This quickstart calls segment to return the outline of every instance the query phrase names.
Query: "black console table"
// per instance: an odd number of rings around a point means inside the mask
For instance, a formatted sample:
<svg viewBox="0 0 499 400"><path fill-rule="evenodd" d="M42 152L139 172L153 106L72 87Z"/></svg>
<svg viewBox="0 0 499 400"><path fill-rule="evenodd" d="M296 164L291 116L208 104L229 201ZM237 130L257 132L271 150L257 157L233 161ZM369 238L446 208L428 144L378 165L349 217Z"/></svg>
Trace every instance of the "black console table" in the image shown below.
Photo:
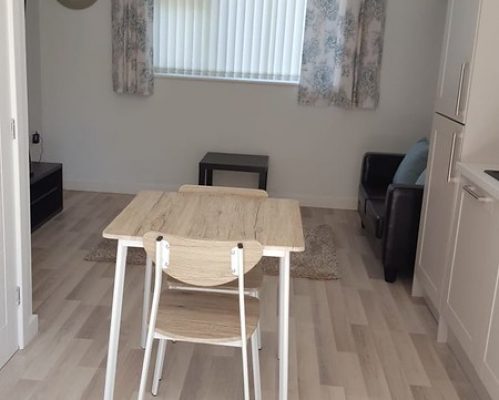
<svg viewBox="0 0 499 400"><path fill-rule="evenodd" d="M33 231L42 225L55 215L62 211L63 207L62 164L57 163L31 162L30 192L31 216L31 230Z"/></svg>
<svg viewBox="0 0 499 400"><path fill-rule="evenodd" d="M242 154L222 153L208 152L199 163L199 185L213 185L213 170L224 170L244 172L251 172L259 174L259 189L267 190L267 180L269 157L265 155L250 155Z"/></svg>

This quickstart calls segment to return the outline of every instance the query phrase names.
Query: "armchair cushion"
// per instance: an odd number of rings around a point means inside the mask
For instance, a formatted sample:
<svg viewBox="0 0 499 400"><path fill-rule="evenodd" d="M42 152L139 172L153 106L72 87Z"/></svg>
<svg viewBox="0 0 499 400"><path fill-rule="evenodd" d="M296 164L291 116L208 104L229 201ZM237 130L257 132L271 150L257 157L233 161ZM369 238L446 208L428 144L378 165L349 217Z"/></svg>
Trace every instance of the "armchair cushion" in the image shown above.
<svg viewBox="0 0 499 400"><path fill-rule="evenodd" d="M425 169L418 178L415 183L417 185L419 185L424 186L426 181L426 172L427 170Z"/></svg>
<svg viewBox="0 0 499 400"><path fill-rule="evenodd" d="M429 148L429 143L427 138L423 138L413 145L400 164L393 178L393 184L415 184L418 178L426 168Z"/></svg>

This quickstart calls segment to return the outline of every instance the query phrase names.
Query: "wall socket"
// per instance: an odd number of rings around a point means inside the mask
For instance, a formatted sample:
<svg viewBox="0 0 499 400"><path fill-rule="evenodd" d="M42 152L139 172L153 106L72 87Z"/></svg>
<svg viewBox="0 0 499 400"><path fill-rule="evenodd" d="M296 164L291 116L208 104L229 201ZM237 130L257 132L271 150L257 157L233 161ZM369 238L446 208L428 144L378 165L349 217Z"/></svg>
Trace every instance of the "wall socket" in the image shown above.
<svg viewBox="0 0 499 400"><path fill-rule="evenodd" d="M38 131L34 131L36 132L32 134L32 143L35 144L39 144L40 142L40 133Z"/></svg>

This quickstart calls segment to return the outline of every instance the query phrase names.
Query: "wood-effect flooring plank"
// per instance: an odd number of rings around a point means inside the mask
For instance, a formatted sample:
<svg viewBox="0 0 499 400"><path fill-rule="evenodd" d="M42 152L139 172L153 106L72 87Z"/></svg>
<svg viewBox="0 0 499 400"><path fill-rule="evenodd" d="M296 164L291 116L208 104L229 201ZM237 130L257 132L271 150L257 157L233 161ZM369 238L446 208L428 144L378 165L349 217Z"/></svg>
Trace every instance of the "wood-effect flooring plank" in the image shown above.
<svg viewBox="0 0 499 400"><path fill-rule="evenodd" d="M436 324L423 302L410 297L408 280L402 278L392 285L383 282L383 272L360 226L356 212L316 208L301 208L304 227L327 224L332 227L342 279L335 281L319 281L292 279L291 292L289 400L476 400L477 396L453 354L446 345L437 344L435 340ZM0 399L29 400L79 399L100 400L103 393L114 271L114 264L84 261L86 253L100 241L103 228L132 200L134 196L104 193L64 192L65 210L33 234L33 303L40 322L40 333L26 349L18 352L0 372ZM178 343L168 345L164 371L158 396L146 395L147 400L242 400L241 355L237 349ZM117 379L117 400L136 399L143 351L139 346L143 279L143 267L130 265L126 270L125 291ZM261 302L261 316L263 348L260 353L264 400L276 400L278 395L277 324L277 277L265 276Z"/></svg>

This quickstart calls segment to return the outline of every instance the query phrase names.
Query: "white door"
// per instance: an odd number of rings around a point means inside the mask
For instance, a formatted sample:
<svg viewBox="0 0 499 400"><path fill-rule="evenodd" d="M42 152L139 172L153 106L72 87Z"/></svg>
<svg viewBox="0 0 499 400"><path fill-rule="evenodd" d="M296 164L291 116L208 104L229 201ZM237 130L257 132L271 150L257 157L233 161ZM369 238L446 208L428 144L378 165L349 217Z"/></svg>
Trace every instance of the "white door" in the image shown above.
<svg viewBox="0 0 499 400"><path fill-rule="evenodd" d="M424 196L416 265L418 278L434 308L439 310L442 293L442 287L447 265L448 256L450 249L449 245L454 207L456 203L458 186L454 179L455 165L459 158L460 148L460 136L463 130L463 126L439 115L435 114L430 148L427 185Z"/></svg>
<svg viewBox="0 0 499 400"><path fill-rule="evenodd" d="M14 234L15 228L15 210L13 196L14 191L13 170L13 140L11 132L11 106L10 76L7 23L6 18L8 14L6 8L6 2L0 0L0 367L5 364L18 348L17 331L17 294L15 268L15 238Z"/></svg>
<svg viewBox="0 0 499 400"><path fill-rule="evenodd" d="M441 70L435 110L440 113L460 122L465 123L466 117L467 101L471 68L475 39L478 23L478 17L480 5L480 0L449 0L448 7L447 26L444 41Z"/></svg>

